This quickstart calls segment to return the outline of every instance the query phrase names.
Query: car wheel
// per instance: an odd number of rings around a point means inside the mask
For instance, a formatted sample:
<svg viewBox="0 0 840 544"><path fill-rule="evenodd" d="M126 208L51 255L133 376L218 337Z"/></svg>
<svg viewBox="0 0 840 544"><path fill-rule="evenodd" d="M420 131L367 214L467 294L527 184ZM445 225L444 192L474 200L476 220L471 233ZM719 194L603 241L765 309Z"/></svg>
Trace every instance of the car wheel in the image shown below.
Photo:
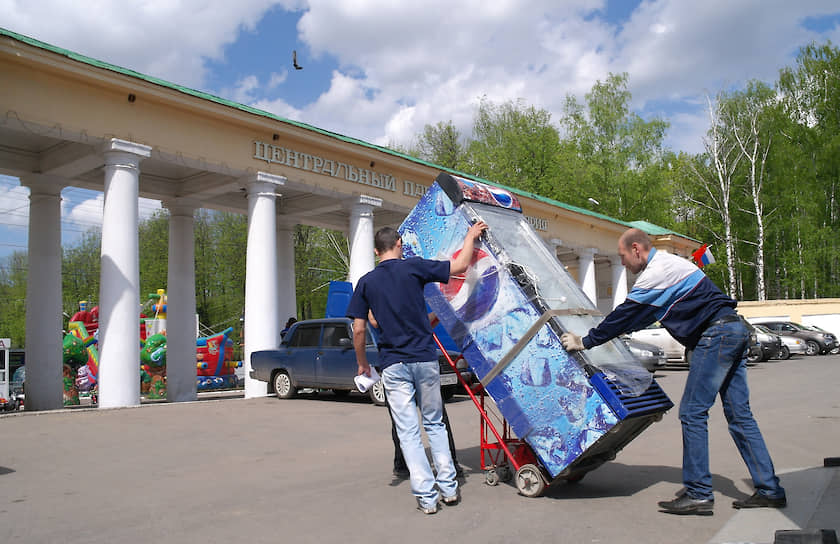
<svg viewBox="0 0 840 544"><path fill-rule="evenodd" d="M370 388L369 393L370 397L374 404L380 406L384 406L386 402L385 391L384 386L381 381L382 380L378 381Z"/></svg>
<svg viewBox="0 0 840 544"><path fill-rule="evenodd" d="M786 346L782 346L781 351L780 349L779 359L781 360L785 360L789 359L791 354L790 353L789 348Z"/></svg>
<svg viewBox="0 0 840 544"><path fill-rule="evenodd" d="M273 380L274 388L276 394L278 398L285 399L293 398L297 394L297 390L294 386L287 372L281 370L276 373Z"/></svg>
<svg viewBox="0 0 840 544"><path fill-rule="evenodd" d="M816 341L812 340L808 340L806 343L806 355L817 355L820 351L820 346Z"/></svg>
<svg viewBox="0 0 840 544"><path fill-rule="evenodd" d="M760 354L748 353L747 362L753 364L760 362L762 359L762 354Z"/></svg>

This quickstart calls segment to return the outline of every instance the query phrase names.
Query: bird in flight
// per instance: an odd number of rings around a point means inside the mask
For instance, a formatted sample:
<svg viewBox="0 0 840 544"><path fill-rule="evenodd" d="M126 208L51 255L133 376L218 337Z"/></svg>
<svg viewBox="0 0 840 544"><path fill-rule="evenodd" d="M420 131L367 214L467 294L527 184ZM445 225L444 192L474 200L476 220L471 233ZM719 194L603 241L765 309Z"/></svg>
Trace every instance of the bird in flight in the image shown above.
<svg viewBox="0 0 840 544"><path fill-rule="evenodd" d="M296 70L301 70L304 68L298 64L296 50L293 50L293 65Z"/></svg>

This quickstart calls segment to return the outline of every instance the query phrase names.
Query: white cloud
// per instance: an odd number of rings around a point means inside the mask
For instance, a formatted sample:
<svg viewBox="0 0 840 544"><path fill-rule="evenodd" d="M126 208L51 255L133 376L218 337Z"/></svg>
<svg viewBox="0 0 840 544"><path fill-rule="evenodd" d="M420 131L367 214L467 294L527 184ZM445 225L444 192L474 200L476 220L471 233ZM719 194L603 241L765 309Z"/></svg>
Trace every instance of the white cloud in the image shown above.
<svg viewBox="0 0 840 544"><path fill-rule="evenodd" d="M121 2L90 0L82 10L71 0L0 0L4 27L65 48L194 88L205 88L208 60L222 61L226 47L253 30L270 8L301 10L296 46L312 60L328 59L329 87L302 107L299 97L291 98L286 69L247 76L220 85L219 94L286 117L376 143L409 143L425 125L450 120L468 135L477 101L483 96L496 103L517 99L549 111L558 122L568 93L581 99L597 80L605 80L609 73L628 72L634 109L653 112L664 103L690 101L692 105L673 110L669 140L695 150L703 133L701 95L754 78L774 82L780 68L790 64L800 45L829 38L840 43L840 26L818 34L801 25L804 18L840 13L837 0L763 0L688 2L681 0L643 0L625 21L607 20L610 10L606 0L479 0L408 2L385 0L183 0L179 2L128 0Z"/></svg>
<svg viewBox="0 0 840 544"><path fill-rule="evenodd" d="M104 193L83 189L69 187L63 191L61 204L62 224L75 228L101 228L102 222L104 202ZM151 217L163 207L160 201L140 197L138 201L139 220L142 221Z"/></svg>
<svg viewBox="0 0 840 544"><path fill-rule="evenodd" d="M30 190L20 185L17 179L9 176L0 175L0 210L2 217L2 225L18 227L28 227L29 191Z"/></svg>
<svg viewBox="0 0 840 544"><path fill-rule="evenodd" d="M725 85L738 85L752 78L773 82L782 66L789 65L799 45L826 38L800 26L803 18L840 12L836 1L789 2L785 0L733 2L718 0L702 3L665 0L642 2L626 23L615 25L603 19L604 2L430 2L394 7L392 3L312 0L297 29L314 54L332 54L341 63L329 90L301 112L308 122L378 143L409 142L427 124L451 119L464 132L469 131L476 102L482 95L495 102L520 99L549 111L559 121L567 93L582 97L598 79L602 81L611 73L628 72L634 107L642 111L649 104L667 100L689 100L696 104L692 113L674 114L669 140L687 150L697 150L705 128L700 97Z"/></svg>
<svg viewBox="0 0 840 544"><path fill-rule="evenodd" d="M251 31L269 8L279 6L298 9L300 2L293 0L239 0L235 2L224 0L182 0L175 2L164 0L125 0L118 2L107 0L88 0L82 3L72 0L0 0L0 11L3 15L2 27L91 57L194 88L200 88L206 76L205 59L222 59L224 47L236 41L240 32Z"/></svg>
<svg viewBox="0 0 840 544"><path fill-rule="evenodd" d="M288 71L284 69L281 73L271 73L268 83L268 88L273 89L279 86L286 81L288 75Z"/></svg>

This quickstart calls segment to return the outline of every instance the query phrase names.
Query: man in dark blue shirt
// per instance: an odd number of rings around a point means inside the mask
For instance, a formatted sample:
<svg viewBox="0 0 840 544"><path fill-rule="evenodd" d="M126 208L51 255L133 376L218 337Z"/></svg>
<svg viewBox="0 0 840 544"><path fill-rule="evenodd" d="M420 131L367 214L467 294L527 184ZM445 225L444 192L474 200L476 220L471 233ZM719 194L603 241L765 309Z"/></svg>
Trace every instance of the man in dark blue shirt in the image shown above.
<svg viewBox="0 0 840 544"><path fill-rule="evenodd" d="M412 491L422 513L436 514L441 494L444 504L455 505L460 499L454 466L449 450L447 433L442 420L442 403L437 349L426 310L423 292L425 284L432 282L448 283L450 276L465 273L471 261L476 240L488 226L480 221L469 228L460 254L447 262L418 258L402 259L402 241L397 231L389 227L378 230L374 238L375 251L381 262L358 281L348 307L347 315L354 319L354 345L360 374L371 375L365 349L366 328L370 312L376 317L380 330L378 345L379 353L377 365L409 472ZM438 476L432 473L421 439L417 415L418 407L422 416L423 426L428 438Z"/></svg>
<svg viewBox="0 0 840 544"><path fill-rule="evenodd" d="M563 346L569 351L584 350L604 343L620 334L640 329L658 320L674 338L684 344L691 354L689 372L679 410L683 437L683 489L674 500L658 502L663 512L674 514L712 515L714 500L709 462L707 418L716 396L720 394L730 433L752 477L756 492L747 499L733 501L734 508L786 507L785 491L781 486L765 443L750 408L745 365L749 334L734 310L736 302L721 292L701 270L685 259L653 248L647 235L639 229L628 229L617 243L622 265L638 277L628 297L583 338L572 333L562 335Z"/></svg>

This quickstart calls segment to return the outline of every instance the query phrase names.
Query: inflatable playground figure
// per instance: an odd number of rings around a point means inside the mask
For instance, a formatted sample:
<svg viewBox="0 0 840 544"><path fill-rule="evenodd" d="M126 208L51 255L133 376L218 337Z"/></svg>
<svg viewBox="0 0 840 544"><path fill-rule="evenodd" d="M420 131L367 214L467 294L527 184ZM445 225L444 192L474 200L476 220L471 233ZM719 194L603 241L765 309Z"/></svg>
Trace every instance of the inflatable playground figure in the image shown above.
<svg viewBox="0 0 840 544"><path fill-rule="evenodd" d="M89 333L84 321L71 321L68 325L68 332L65 336L63 342L64 405L80 405L79 393L90 393L95 403L98 366L97 335Z"/></svg>
<svg viewBox="0 0 840 544"><path fill-rule="evenodd" d="M63 372L64 376L64 405L80 405L79 393L90 393L92 402L96 402L98 390L98 307L90 308L88 301L80 301L79 310L72 316L64 342ZM140 361L141 393L150 399L162 399L166 397L166 319L167 301L165 289L158 289L156 293L150 294L140 313ZM242 365L242 361L233 361L233 342L229 337L234 328L230 327L215 335L198 338L196 342L197 388L203 390L235 387L239 381L234 371Z"/></svg>
<svg viewBox="0 0 840 544"><path fill-rule="evenodd" d="M233 331L233 327L229 327L218 334L197 339L197 390L204 390L236 387L238 379L234 370L241 365L241 361L233 361L233 341L229 336Z"/></svg>
<svg viewBox="0 0 840 544"><path fill-rule="evenodd" d="M149 294L147 302L144 304L140 320L144 320L141 326L141 338L144 340L149 336L156 334L166 334L167 297L165 289L157 289L157 292Z"/></svg>
<svg viewBox="0 0 840 544"><path fill-rule="evenodd" d="M72 332L65 335L63 340L62 355L63 395L63 404L66 406L79 405L80 403L77 379L79 369L87 365L89 356L88 356L86 340L90 341L92 338L86 338L81 334L73 334Z"/></svg>
<svg viewBox="0 0 840 544"><path fill-rule="evenodd" d="M83 300L79 302L79 310L70 318L69 322L81 322L88 334L95 335L98 330L99 307L95 306L88 310L89 306L88 301Z"/></svg>
<svg viewBox="0 0 840 544"><path fill-rule="evenodd" d="M150 399L162 399L166 397L166 336L162 334L153 334L146 339L140 351L141 373L141 393Z"/></svg>

